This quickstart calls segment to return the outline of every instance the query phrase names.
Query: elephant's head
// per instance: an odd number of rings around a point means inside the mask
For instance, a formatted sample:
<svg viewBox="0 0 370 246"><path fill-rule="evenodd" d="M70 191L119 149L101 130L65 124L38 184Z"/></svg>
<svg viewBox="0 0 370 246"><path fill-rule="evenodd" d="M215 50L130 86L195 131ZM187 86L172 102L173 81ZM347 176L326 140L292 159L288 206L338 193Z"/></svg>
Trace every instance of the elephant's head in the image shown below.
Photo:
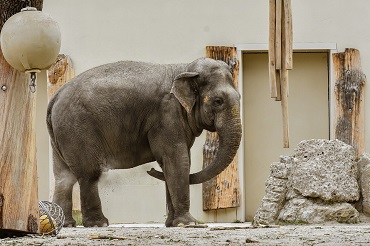
<svg viewBox="0 0 370 246"><path fill-rule="evenodd" d="M242 131L240 116L240 95L237 91L233 83L232 75L228 66L226 63L207 58L201 58L189 64L186 72L180 74L175 78L171 92L178 100L187 112L194 115L197 128L205 129L212 132L217 131L219 138L219 149L212 163L199 172L190 175L190 184L196 184L204 182L214 177L223 171L232 161L239 147ZM163 174L153 169L147 173L157 178L164 179Z"/></svg>

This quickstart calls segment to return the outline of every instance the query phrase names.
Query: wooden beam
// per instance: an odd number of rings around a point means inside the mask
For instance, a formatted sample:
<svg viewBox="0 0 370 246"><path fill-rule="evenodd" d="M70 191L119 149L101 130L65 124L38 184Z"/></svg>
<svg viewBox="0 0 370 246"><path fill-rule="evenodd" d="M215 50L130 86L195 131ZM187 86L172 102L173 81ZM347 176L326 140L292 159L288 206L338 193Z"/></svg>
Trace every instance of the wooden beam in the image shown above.
<svg viewBox="0 0 370 246"><path fill-rule="evenodd" d="M35 118L36 112L36 93L31 93L29 87L29 78L26 74L18 72L7 63L0 47L0 147L0 237L18 235L24 233L37 233L39 229L38 185L37 175ZM2 0L0 3L0 31L9 17L15 14L28 5L35 7L39 10L42 10L43 0L32 0L29 2L24 1Z"/></svg>
<svg viewBox="0 0 370 246"><path fill-rule="evenodd" d="M282 62L285 63L285 69L289 70L293 69L293 37L292 22L291 1L292 0L283 0L284 5L283 6L283 13L284 11L283 18L284 21L283 26L284 31L283 33L284 37L282 37L284 43L283 45L285 46L284 50L285 56L283 60L282 58Z"/></svg>
<svg viewBox="0 0 370 246"><path fill-rule="evenodd" d="M225 208L231 208L240 206L240 187L238 169L237 157L236 155L231 164L220 174L207 182L203 183L203 210L209 210ZM237 83L238 81L239 63L237 57L236 48L230 47L206 46L207 57L225 61L231 68L235 85L238 89ZM213 133L207 132L205 145L203 151L203 168L209 165L214 158L218 148L218 137L217 133Z"/></svg>
<svg viewBox="0 0 370 246"><path fill-rule="evenodd" d="M281 106L282 110L283 130L283 147L285 148L289 148L289 124L288 103L288 71L283 64L283 67L280 73L281 83Z"/></svg>
<svg viewBox="0 0 370 246"><path fill-rule="evenodd" d="M283 25L282 32L282 44L281 48L282 60L282 64L280 72L281 94L282 119L283 131L283 148L289 148L289 127L288 104L288 94L289 94L288 90L289 80L287 66L290 54L289 53L287 45L289 45L287 39L289 39L291 35L286 32L289 31L289 28L286 28L287 21L286 20L286 15L287 11L285 11L285 4L284 3L283 9L282 21ZM285 3L286 0L283 0Z"/></svg>
<svg viewBox="0 0 370 246"><path fill-rule="evenodd" d="M59 54L56 61L48 70L48 78L47 89L48 97L49 101L50 99L55 93L59 88L72 79L75 75L73 65L71 60L69 56L63 54Z"/></svg>
<svg viewBox="0 0 370 246"><path fill-rule="evenodd" d="M275 44L276 14L276 0L270 0L269 3L269 56L269 74L270 90L270 94L271 98L277 98L278 96L276 76L276 69L275 62L276 64L275 55Z"/></svg>
<svg viewBox="0 0 370 246"><path fill-rule="evenodd" d="M276 0L276 4L275 6L276 10L275 21L276 28L275 26L275 60L276 58L275 65L277 70L280 70L282 61L281 56L282 55L281 53L282 39L281 41L282 35L282 0Z"/></svg>
<svg viewBox="0 0 370 246"><path fill-rule="evenodd" d="M336 83L335 84L336 111L335 116L336 120L335 131L335 138L353 146L356 154L356 158L359 158L363 153L365 149L364 131L364 98L366 78L362 71L360 57L360 52L356 49L346 49L345 52L333 54L333 60Z"/></svg>
<svg viewBox="0 0 370 246"><path fill-rule="evenodd" d="M276 82L276 86L277 98L276 96L275 101L281 101L281 85L280 70L276 70L275 73Z"/></svg>
<svg viewBox="0 0 370 246"><path fill-rule="evenodd" d="M35 124L36 102L36 93L31 93L28 84L28 76L13 69L5 60L0 49L0 78L2 90L0 92L0 141L1 145L0 158L0 236L16 234L18 232L37 233L39 221L37 165L36 158L36 139Z"/></svg>

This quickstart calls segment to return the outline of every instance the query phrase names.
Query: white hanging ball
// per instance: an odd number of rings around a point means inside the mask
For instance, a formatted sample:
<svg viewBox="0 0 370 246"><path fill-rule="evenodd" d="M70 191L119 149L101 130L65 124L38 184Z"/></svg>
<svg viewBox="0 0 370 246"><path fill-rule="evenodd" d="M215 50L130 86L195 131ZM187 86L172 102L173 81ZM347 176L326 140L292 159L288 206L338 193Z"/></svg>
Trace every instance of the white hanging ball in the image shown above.
<svg viewBox="0 0 370 246"><path fill-rule="evenodd" d="M10 17L5 23L1 31L0 42L3 55L6 60L11 66L20 71L23 72L31 70L42 70L47 69L55 62L60 50L61 42L61 36L58 24L48 15L40 11L35 8L27 7L20 12Z"/></svg>

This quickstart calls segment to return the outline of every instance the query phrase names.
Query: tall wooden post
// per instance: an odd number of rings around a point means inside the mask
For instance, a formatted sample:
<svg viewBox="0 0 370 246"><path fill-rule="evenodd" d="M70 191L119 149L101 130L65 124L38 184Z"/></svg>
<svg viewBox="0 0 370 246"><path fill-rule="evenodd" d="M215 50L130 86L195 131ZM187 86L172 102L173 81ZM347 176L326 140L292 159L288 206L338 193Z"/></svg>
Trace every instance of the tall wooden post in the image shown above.
<svg viewBox="0 0 370 246"><path fill-rule="evenodd" d="M288 70L293 69L293 45L292 22L291 0L270 0L269 3L269 73L270 95L273 98L277 101L281 101L283 125L283 148L289 148L289 130L288 107L288 99L289 89Z"/></svg>
<svg viewBox="0 0 370 246"><path fill-rule="evenodd" d="M52 97L59 88L71 80L74 76L74 71L73 67L72 62L69 56L63 54L59 54L55 63L49 68L47 73L48 77L47 89L48 97L48 101Z"/></svg>
<svg viewBox="0 0 370 246"><path fill-rule="evenodd" d="M358 158L362 155L365 149L364 130L364 98L366 78L362 71L359 51L355 49L346 49L345 52L333 54L333 59L336 82L335 85L336 107L336 115L335 138L340 140L354 147L356 156Z"/></svg>
<svg viewBox="0 0 370 246"><path fill-rule="evenodd" d="M0 147L0 237L15 235L19 233L37 233L39 227L38 188L36 155L36 138L35 129L36 93L31 93L28 84L28 76L15 70L6 62L0 48ZM0 30L8 18L22 9L25 5L25 1L2 0L0 4ZM42 0L31 1L31 6L41 10L42 6Z"/></svg>
<svg viewBox="0 0 370 246"><path fill-rule="evenodd" d="M240 206L240 189L237 157L236 155L232 162L222 173L203 184L203 210L207 210L236 207ZM207 57L219 60L222 60L229 64L229 65L232 70L234 82L237 88L239 67L239 63L237 59L236 48L232 47L225 47L209 46L206 47ZM207 132L206 140L203 151L203 168L209 165L215 157L218 147L218 137L217 133Z"/></svg>

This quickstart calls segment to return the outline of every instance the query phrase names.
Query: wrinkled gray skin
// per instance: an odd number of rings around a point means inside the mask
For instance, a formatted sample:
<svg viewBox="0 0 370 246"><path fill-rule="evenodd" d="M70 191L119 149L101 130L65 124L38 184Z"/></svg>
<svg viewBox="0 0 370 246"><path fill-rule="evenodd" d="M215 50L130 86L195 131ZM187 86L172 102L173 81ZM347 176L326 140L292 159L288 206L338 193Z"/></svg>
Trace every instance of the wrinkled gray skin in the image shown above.
<svg viewBox="0 0 370 246"><path fill-rule="evenodd" d="M108 64L91 69L81 74L59 89L48 105L47 123L53 149L55 184L54 202L61 206L66 216L65 226L75 226L75 221L72 217L72 187L77 181L80 185L83 222L84 226L108 226L108 219L103 215L98 190L98 181L103 171L110 169L126 169L157 160L164 173L152 169L149 174L166 182L166 200L169 213L165 226L175 226L197 223L189 212L189 184L202 183L222 172L231 162L237 151L241 137L241 127L239 105L240 96L232 83L232 76L226 63L206 58L201 58L189 64L164 65L127 61ZM219 132L219 150L213 163L199 172L189 176L190 168L190 149L196 137L200 135L203 129Z"/></svg>

